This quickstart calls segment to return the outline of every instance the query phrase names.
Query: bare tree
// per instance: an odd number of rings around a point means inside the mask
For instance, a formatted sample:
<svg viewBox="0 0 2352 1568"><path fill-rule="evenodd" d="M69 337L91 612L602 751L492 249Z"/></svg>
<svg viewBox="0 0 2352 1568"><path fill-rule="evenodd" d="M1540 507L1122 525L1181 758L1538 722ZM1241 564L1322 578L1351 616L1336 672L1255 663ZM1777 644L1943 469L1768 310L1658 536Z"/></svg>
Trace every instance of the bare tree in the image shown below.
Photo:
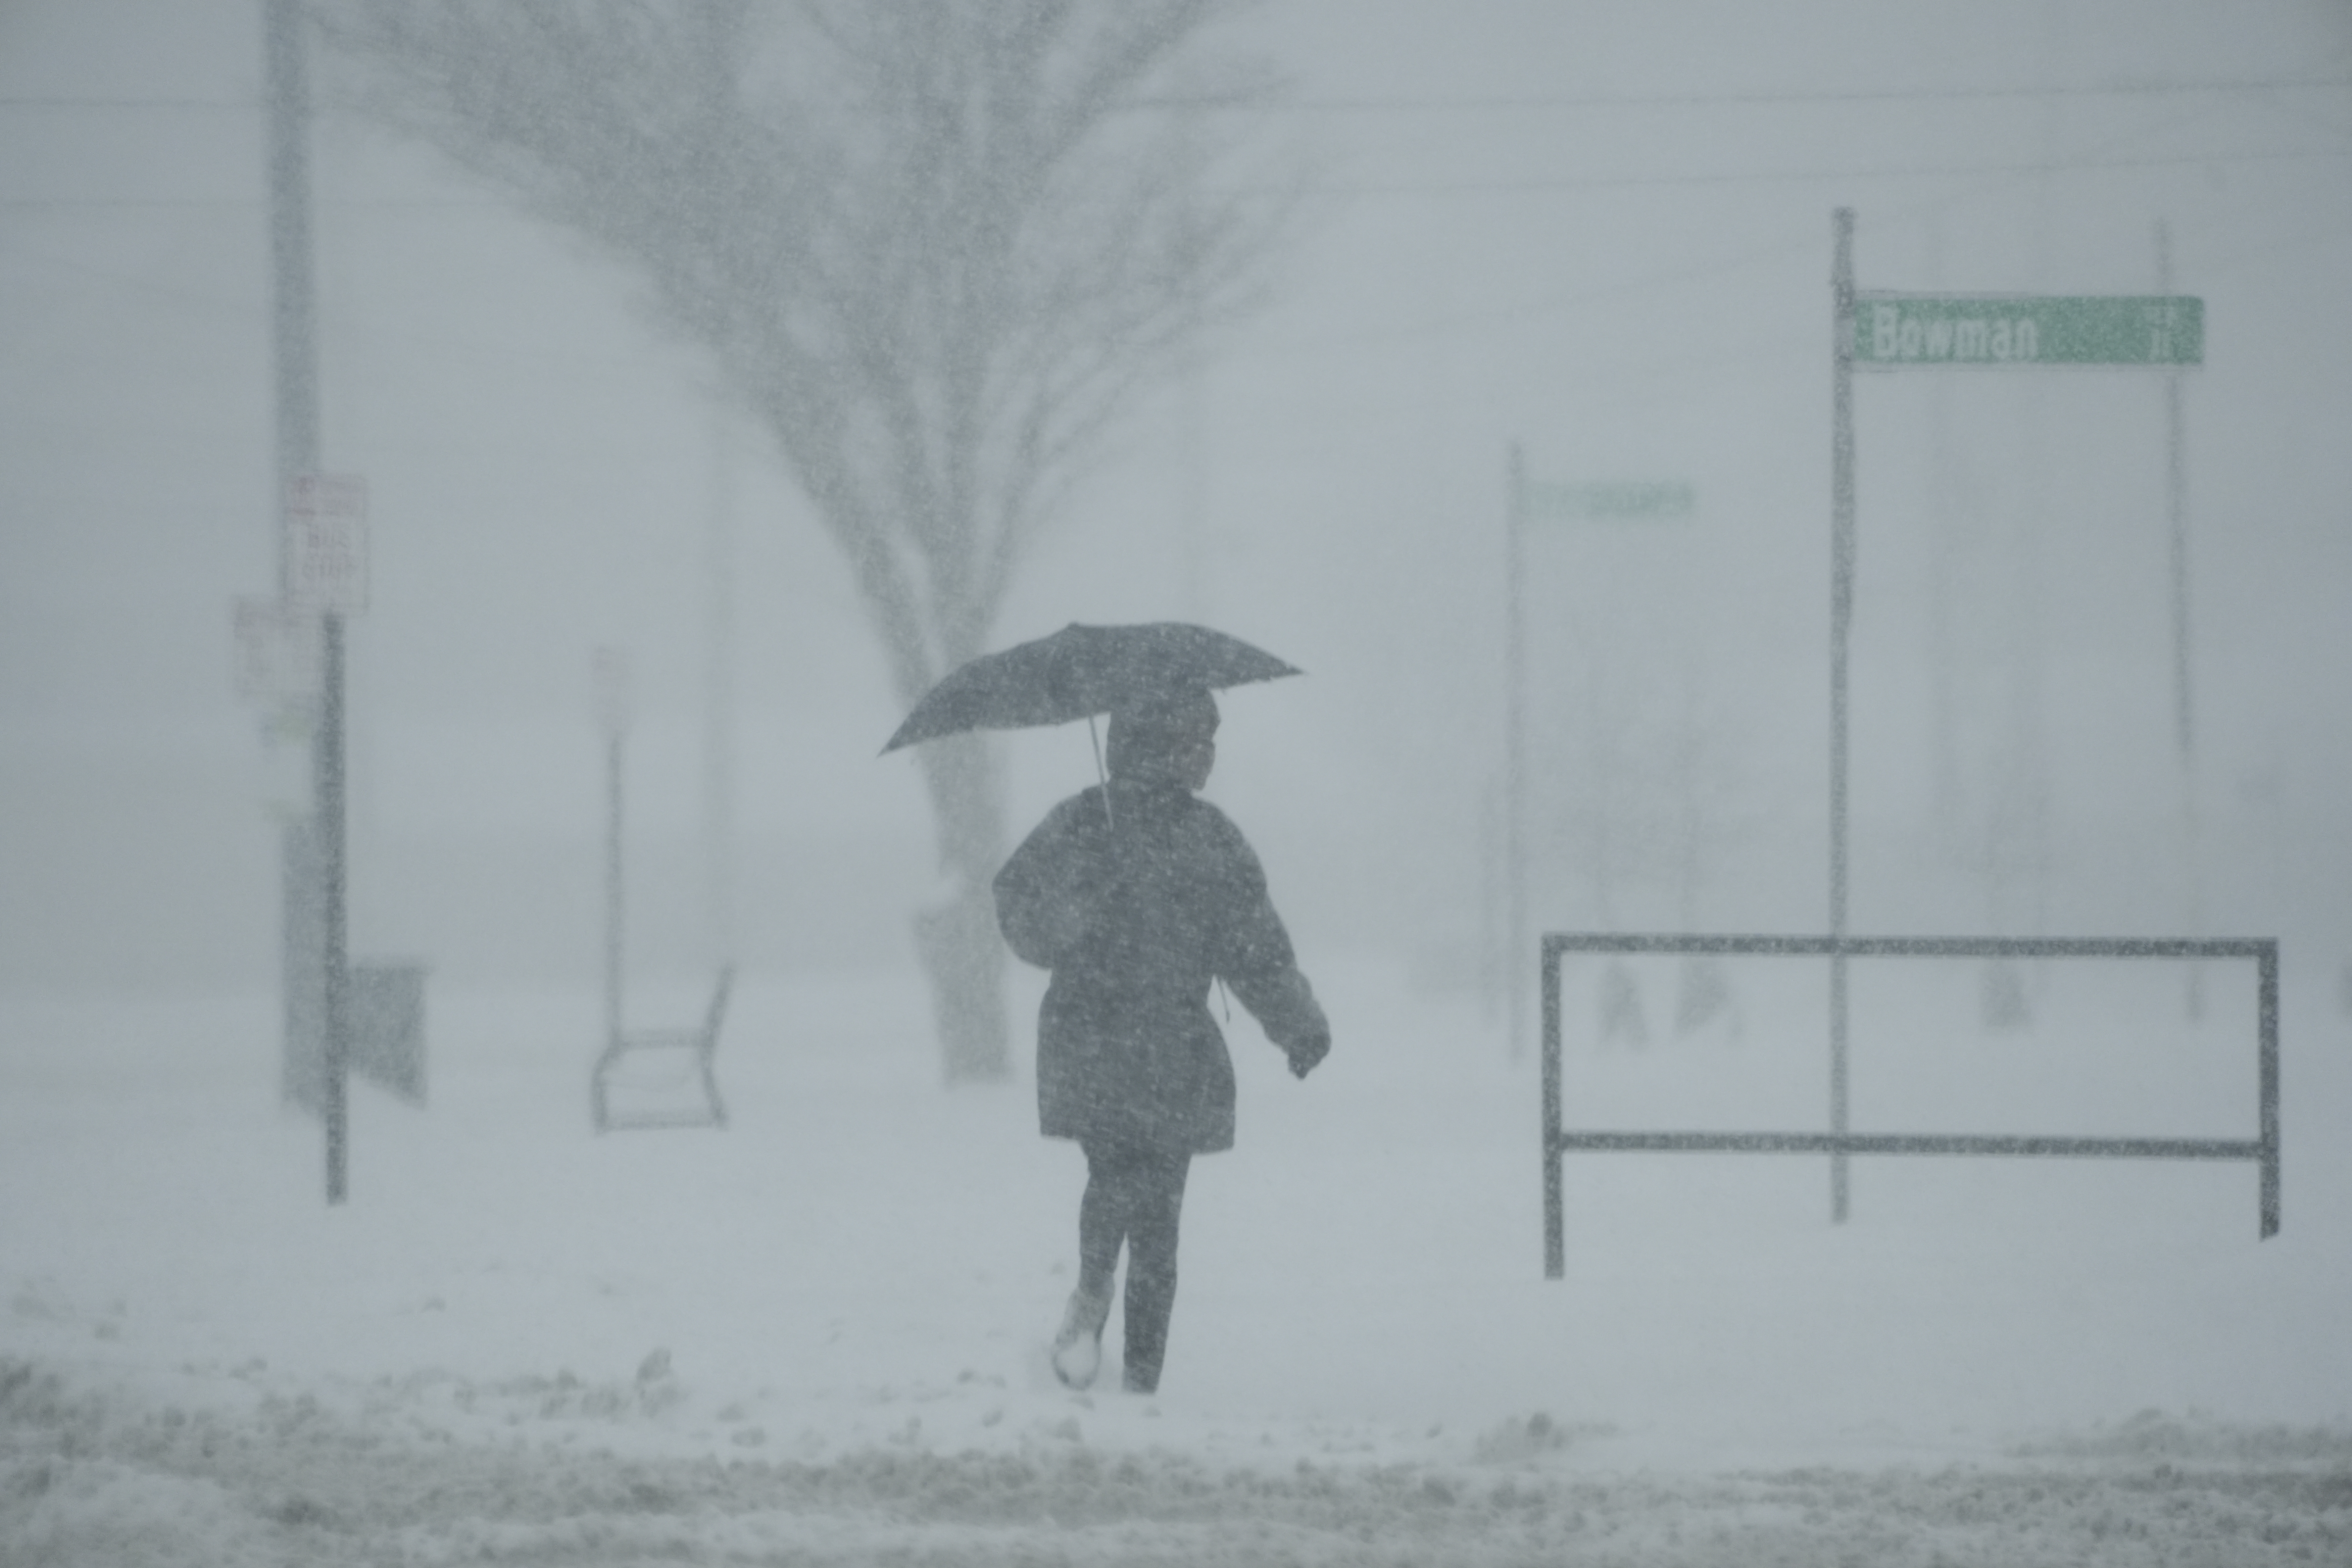
<svg viewBox="0 0 2352 1568"><path fill-rule="evenodd" d="M326 37L359 66L368 109L640 273L662 318L714 355L726 385L755 414L852 566L898 694L908 704L984 645L1024 549L1138 390L1170 372L1188 338L1247 305L1292 203L1212 174L1239 143L1217 143L1186 105L1247 103L1270 90L1264 73L1202 58L1198 37L1230 0L313 0ZM919 752L952 895L916 921L950 1079L993 1079L1009 1070L1002 972L988 887L1006 846L1000 785L986 742L967 738Z"/></svg>

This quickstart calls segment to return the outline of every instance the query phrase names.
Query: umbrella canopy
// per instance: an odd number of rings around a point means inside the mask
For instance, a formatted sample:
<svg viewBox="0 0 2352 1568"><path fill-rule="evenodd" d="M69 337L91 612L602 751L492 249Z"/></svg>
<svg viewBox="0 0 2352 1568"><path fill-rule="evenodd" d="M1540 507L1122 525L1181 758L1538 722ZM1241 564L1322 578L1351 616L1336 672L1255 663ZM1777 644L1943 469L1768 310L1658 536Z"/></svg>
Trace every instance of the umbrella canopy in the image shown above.
<svg viewBox="0 0 2352 1568"><path fill-rule="evenodd" d="M1049 636L973 659L946 676L923 697L883 749L885 753L910 744L977 729L1013 729L1057 724L1102 714L1144 699L1188 689L1219 689L1302 673L1294 667L1238 638L1195 624L1165 622L1103 626L1073 624Z"/></svg>

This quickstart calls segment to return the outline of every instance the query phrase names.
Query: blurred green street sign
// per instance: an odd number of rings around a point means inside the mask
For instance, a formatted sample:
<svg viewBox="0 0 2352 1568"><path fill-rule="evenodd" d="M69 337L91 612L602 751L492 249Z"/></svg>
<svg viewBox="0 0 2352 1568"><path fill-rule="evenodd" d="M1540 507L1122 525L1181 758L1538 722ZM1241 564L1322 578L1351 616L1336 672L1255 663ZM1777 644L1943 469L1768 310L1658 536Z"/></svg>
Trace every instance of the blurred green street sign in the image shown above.
<svg viewBox="0 0 2352 1568"><path fill-rule="evenodd" d="M1686 482L1651 481L1570 484L1531 481L1527 484L1527 510L1531 517L1566 519L1664 519L1688 516L1695 508L1695 488Z"/></svg>
<svg viewBox="0 0 2352 1568"><path fill-rule="evenodd" d="M1858 291L1854 296L1852 352L1854 367L1870 369L2025 365L2183 366L2202 364L2203 300L2189 296L2122 296L2049 297L1908 294Z"/></svg>

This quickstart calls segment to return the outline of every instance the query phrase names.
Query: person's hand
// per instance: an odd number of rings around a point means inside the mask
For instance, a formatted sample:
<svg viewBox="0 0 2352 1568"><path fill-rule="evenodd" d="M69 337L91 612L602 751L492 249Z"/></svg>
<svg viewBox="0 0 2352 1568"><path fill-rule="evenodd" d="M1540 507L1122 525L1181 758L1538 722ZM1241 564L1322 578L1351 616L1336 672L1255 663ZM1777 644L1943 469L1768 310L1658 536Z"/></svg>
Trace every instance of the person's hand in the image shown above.
<svg viewBox="0 0 2352 1568"><path fill-rule="evenodd" d="M1303 1079L1329 1052L1331 1042L1328 1031L1319 1031L1289 1047L1286 1052L1289 1068L1295 1077Z"/></svg>

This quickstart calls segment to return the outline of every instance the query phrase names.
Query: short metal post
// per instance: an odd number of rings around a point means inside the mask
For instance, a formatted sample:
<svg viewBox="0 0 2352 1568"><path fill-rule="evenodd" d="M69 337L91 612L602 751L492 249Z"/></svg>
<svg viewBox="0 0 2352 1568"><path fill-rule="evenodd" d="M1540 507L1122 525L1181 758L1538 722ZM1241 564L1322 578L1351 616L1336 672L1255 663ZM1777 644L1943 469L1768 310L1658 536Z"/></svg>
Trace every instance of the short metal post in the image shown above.
<svg viewBox="0 0 2352 1568"><path fill-rule="evenodd" d="M1547 937L1541 947L1542 1105L1543 1184L1545 1212L1545 1263L1547 1279L1558 1279L1564 1276L1564 1215L1560 1140L1562 1124L1559 968L1560 948Z"/></svg>
<svg viewBox="0 0 2352 1568"><path fill-rule="evenodd" d="M1830 1041L1831 1050L1830 1122L1832 1134L1842 1136L1849 1132L1848 958L1842 946L1830 958ZM1850 1178L1848 1156L1841 1150L1831 1154L1831 1190L1832 1224L1846 1224L1850 1211Z"/></svg>
<svg viewBox="0 0 2352 1568"><path fill-rule="evenodd" d="M605 900L604 989L607 1047L619 1040L622 1026L622 976L624 955L624 896L623 833L624 741L620 729L608 730L606 748L607 804L604 865Z"/></svg>

